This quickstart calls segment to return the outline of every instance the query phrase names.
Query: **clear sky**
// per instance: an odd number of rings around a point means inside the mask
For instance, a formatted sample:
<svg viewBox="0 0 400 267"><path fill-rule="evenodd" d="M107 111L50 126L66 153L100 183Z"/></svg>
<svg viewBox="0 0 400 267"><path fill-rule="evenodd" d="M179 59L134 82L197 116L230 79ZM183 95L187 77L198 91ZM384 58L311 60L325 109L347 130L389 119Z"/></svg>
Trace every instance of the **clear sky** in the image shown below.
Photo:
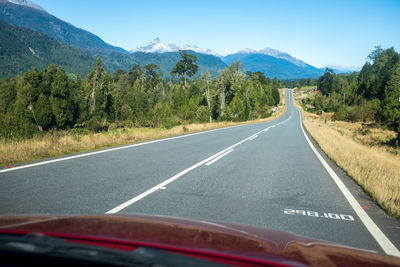
<svg viewBox="0 0 400 267"><path fill-rule="evenodd" d="M393 47L400 52L400 0L353 1L297 0L206 0L188 1L160 0L156 1L142 0L32 0L55 16L97 35L108 43L129 50L146 44L157 36L166 44L173 43L181 46L186 44L199 46L204 49L209 48L221 54L233 53L245 48L260 49L268 47L284 51L299 59L318 67L329 65L362 66L365 62L367 56L378 44L384 48Z"/></svg>

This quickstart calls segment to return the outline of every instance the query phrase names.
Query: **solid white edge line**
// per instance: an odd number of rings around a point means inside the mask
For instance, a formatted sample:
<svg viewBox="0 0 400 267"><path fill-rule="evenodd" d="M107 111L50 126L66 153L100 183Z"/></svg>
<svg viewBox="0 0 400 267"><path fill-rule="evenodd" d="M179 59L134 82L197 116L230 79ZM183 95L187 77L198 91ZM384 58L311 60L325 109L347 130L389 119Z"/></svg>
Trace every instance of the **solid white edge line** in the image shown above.
<svg viewBox="0 0 400 267"><path fill-rule="evenodd" d="M221 155L206 163L205 165L209 166L210 165L222 158L230 153L234 151L234 149L230 149L230 150ZM250 138L249 140L251 140Z"/></svg>
<svg viewBox="0 0 400 267"><path fill-rule="evenodd" d="M213 155L202 161L201 161L194 165L184 170L170 178L159 184L142 193L112 209L104 213L107 214L114 214L122 210L147 196L161 188L176 180L185 174L191 171L213 159L223 154L253 137L271 128L270 126L256 133L251 136L246 138L239 142ZM280 123L286 123L291 117L290 114L289 118Z"/></svg>
<svg viewBox="0 0 400 267"><path fill-rule="evenodd" d="M206 133L227 129L237 127L244 126L245 124L239 125L221 128L209 130L188 134L171 137L149 141L127 145L97 151L85 153L77 155L71 156L50 160L43 161L35 163L19 166L14 167L0 170L0 173L3 173L17 170L32 167L63 161L73 159L84 157L92 155L98 154L120 150L134 147L139 146L171 140L183 138Z"/></svg>
<svg viewBox="0 0 400 267"><path fill-rule="evenodd" d="M386 254L394 256L400 257L400 253L398 249L391 242L373 221L357 201L341 180L316 149L308 137L303 128L302 121L302 115L299 109L296 107L300 115L300 123L301 129L306 140L312 150L325 168L336 184L347 200L362 222Z"/></svg>

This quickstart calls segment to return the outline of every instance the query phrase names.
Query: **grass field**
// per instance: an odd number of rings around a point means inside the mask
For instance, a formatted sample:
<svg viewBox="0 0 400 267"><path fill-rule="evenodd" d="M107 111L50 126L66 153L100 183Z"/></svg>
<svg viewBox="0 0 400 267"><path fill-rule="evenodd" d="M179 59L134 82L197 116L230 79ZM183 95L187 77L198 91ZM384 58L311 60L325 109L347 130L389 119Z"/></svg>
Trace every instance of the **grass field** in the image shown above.
<svg viewBox="0 0 400 267"><path fill-rule="evenodd" d="M286 108L285 98L286 92L280 89L281 95L281 101L278 111L268 118L243 122L224 122L202 123L189 124L177 126L169 129L161 128L123 128L113 129L106 132L83 134L73 134L67 131L61 131L53 133L49 133L41 137L18 141L0 141L0 166L9 166L15 164L73 153L99 149L116 145L128 144L138 142L190 133L243 124L262 122L273 120L281 116L284 112Z"/></svg>
<svg viewBox="0 0 400 267"><path fill-rule="evenodd" d="M373 123L354 123L339 121L331 121L331 114L317 115L302 110L304 124L306 128L319 145L332 160L345 171L367 192L371 195L373 199L391 215L400 218L400 151L394 147L388 145L396 136L395 132L375 127ZM297 102L302 95L297 94Z"/></svg>

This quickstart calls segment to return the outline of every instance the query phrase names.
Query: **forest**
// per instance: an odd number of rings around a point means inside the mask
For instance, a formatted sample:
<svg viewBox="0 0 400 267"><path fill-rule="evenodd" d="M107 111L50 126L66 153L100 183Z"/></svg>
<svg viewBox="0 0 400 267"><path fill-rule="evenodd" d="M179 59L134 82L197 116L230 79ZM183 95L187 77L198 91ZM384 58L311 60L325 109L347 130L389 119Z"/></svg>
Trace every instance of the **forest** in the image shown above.
<svg viewBox="0 0 400 267"><path fill-rule="evenodd" d="M198 71L198 61L197 57L184 51L180 51L181 58L171 72L171 76L163 78L159 66L155 64L148 64L143 67L137 64L133 65L128 72L118 69L112 75L103 68L102 59L98 57L95 66L89 74L83 78L78 75L69 75L55 64L51 64L42 71L36 68L12 78L8 77L0 81L0 138L9 140L29 138L51 131L64 130L83 132L97 132L119 127L161 127L168 128L181 124L195 122L228 121L241 121L267 117L271 115L273 107L280 102L279 88L281 84L280 80L266 78L262 72L244 72L240 62L234 62L223 70L213 79L208 72L195 75Z"/></svg>
<svg viewBox="0 0 400 267"><path fill-rule="evenodd" d="M400 54L395 51L394 48L383 49L379 46L368 56L368 60L360 71L345 75L335 73L329 69L317 80L317 86L320 93L311 98L304 99L302 104L310 111L321 114L323 112L334 112L333 117L335 120L372 122L384 127L391 129L398 133L398 139L400 134Z"/></svg>

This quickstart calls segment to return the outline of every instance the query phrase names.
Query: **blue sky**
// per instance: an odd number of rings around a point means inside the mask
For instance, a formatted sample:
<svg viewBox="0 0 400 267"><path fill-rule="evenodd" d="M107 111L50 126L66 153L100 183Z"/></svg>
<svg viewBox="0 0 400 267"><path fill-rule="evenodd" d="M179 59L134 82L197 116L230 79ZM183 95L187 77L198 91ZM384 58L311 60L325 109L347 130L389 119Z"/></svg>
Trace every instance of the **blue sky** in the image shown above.
<svg viewBox="0 0 400 267"><path fill-rule="evenodd" d="M220 0L183 1L117 0L32 0L52 14L77 26L95 34L110 44L129 50L146 44L158 36L165 44L174 43L178 45L196 45L204 49L209 48L221 54L232 53L245 48L260 49L267 47L282 50L314 66L321 67L328 65L363 66L367 56L377 44L385 48L393 46L399 53L400 49L400 0L326 1L277 0L273 1L263 0L230 1Z"/></svg>

